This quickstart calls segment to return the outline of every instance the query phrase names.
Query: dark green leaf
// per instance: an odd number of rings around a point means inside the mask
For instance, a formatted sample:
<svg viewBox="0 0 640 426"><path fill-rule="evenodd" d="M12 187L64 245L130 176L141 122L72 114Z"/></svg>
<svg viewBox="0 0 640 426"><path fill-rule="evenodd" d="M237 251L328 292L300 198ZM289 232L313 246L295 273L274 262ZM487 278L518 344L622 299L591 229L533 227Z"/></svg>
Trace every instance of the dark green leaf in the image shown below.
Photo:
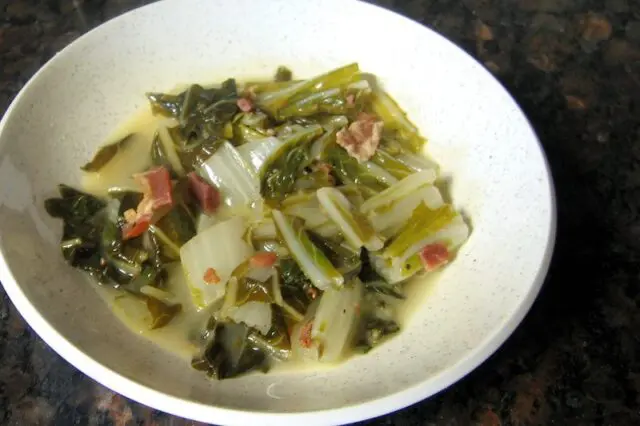
<svg viewBox="0 0 640 426"><path fill-rule="evenodd" d="M356 347L362 348L365 352L369 352L373 348L379 344L385 337L398 332L400 328L396 322L373 317L371 317L363 320L359 332Z"/></svg>
<svg viewBox="0 0 640 426"><path fill-rule="evenodd" d="M101 213L107 204L98 198L65 185L59 185L60 198L53 198L45 200L45 209L53 217L63 219L63 235L61 241L61 250L64 258L72 266L84 270L100 282L104 282L104 267L101 256L101 242L103 221Z"/></svg>
<svg viewBox="0 0 640 426"><path fill-rule="evenodd" d="M154 136L151 148L150 154L152 163L157 166L165 166L168 170L172 171L172 166L170 161L164 148L162 143L158 132L156 132Z"/></svg>
<svg viewBox="0 0 640 426"><path fill-rule="evenodd" d="M368 172L365 168L360 165L356 159L352 157L342 148L336 144L332 144L325 152L327 157L327 161L332 165L333 172L343 184L356 184L362 190L367 192L369 196L382 191L389 186L381 181L375 176Z"/></svg>
<svg viewBox="0 0 640 426"><path fill-rule="evenodd" d="M161 250L163 257L169 260L178 260L179 256L173 247L167 248L167 244L171 244L175 247L179 248L189 240L196 234L196 229L195 218L193 213L194 207L188 191L188 182L184 179L180 179L174 186L173 191L174 207L153 226L162 232L162 237L157 239L160 244ZM170 241L164 241L163 237L167 238Z"/></svg>
<svg viewBox="0 0 640 426"><path fill-rule="evenodd" d="M180 113L184 100L184 92L178 95L174 95L158 93L148 93L147 97L151 105L152 111L155 114L159 114L171 117L177 117Z"/></svg>
<svg viewBox="0 0 640 426"><path fill-rule="evenodd" d="M287 259L280 259L279 266L279 270L281 281L281 292L284 300L299 312L306 312L308 307L314 299L313 295L318 292L292 257Z"/></svg>
<svg viewBox="0 0 640 426"><path fill-rule="evenodd" d="M136 209L143 197L142 193L120 188L115 187L113 188L109 188L108 195L112 198L118 200L120 203L118 211L118 216L123 216L124 212L131 209Z"/></svg>
<svg viewBox="0 0 640 426"><path fill-rule="evenodd" d="M191 364L193 368L204 372L211 377L218 379L232 378L254 370L261 370L265 373L268 368L267 358L264 352L253 343L249 337L252 331L244 325L231 323L216 323L212 329L207 330L207 337L209 342L201 354L193 359Z"/></svg>
<svg viewBox="0 0 640 426"><path fill-rule="evenodd" d="M261 192L264 197L270 200L279 200L283 198L295 188L295 181L312 161L309 151L311 142L323 133L322 127L317 125L304 128L292 130L292 133L282 137L284 145L280 148L268 159L263 168L264 171L261 180Z"/></svg>
<svg viewBox="0 0 640 426"><path fill-rule="evenodd" d="M178 139L183 141L186 146L193 141L205 141L224 137L224 126L238 111L236 103L238 96L235 80L229 78L218 88L206 89L198 85L192 85L184 92L178 95L170 95L153 93L147 95L154 112L173 117L179 121L179 132L171 136L180 136Z"/></svg>
<svg viewBox="0 0 640 426"><path fill-rule="evenodd" d="M131 141L134 135L133 134L129 134L121 140L111 144L101 147L90 162L81 167L82 170L88 172L97 172L115 157L118 152L126 148L127 144Z"/></svg>
<svg viewBox="0 0 640 426"><path fill-rule="evenodd" d="M293 76L292 71L288 68L284 66L279 66L276 71L274 79L277 82L284 82L291 81Z"/></svg>

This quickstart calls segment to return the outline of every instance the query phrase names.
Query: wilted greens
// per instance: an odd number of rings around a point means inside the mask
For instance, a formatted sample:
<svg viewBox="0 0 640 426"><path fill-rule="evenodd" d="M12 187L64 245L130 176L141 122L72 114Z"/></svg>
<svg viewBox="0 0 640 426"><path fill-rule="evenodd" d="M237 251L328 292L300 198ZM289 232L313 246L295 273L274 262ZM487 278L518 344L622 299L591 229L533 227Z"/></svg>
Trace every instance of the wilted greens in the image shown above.
<svg viewBox="0 0 640 426"><path fill-rule="evenodd" d="M117 157L141 165L133 176L121 176L128 186L112 185L101 196L60 185L59 196L45 201L47 213L64 221L60 249L68 264L87 273L100 286L114 290L122 302L155 333L182 333L179 343L192 349L192 367L221 380L255 370L266 371L279 362L338 362L357 349L369 351L400 329L395 316L405 297L404 284L414 276L428 274L451 260L456 249L468 238L469 229L462 217L443 199L436 185L437 166L421 154L426 141L392 98L354 63L308 79L298 79L287 67L279 67L272 80L239 84L231 77L215 88L194 84L177 93L147 93L154 129L134 129L124 138L106 145L82 168L87 177L110 181L103 168ZM134 158L132 145L148 143L147 158ZM178 264L184 275L184 283L170 273Z"/></svg>

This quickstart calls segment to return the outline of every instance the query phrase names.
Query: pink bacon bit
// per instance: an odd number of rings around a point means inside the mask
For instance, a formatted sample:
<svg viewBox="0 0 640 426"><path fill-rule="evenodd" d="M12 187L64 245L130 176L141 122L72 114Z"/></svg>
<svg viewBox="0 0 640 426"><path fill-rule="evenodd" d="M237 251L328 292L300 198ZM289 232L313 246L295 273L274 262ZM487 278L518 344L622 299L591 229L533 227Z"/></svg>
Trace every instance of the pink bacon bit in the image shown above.
<svg viewBox="0 0 640 426"><path fill-rule="evenodd" d="M448 248L442 243L435 243L427 245L423 248L419 254L421 260L424 266L426 271L432 271L448 263L450 259L450 254Z"/></svg>
<svg viewBox="0 0 640 426"><path fill-rule="evenodd" d="M134 175L134 179L143 187L143 198L135 211L129 210L125 213L126 224L123 228L123 239L125 240L137 237L144 233L152 223L154 223L167 213L173 205L173 201L172 188L169 171L163 166L158 166L146 172Z"/></svg>
<svg viewBox="0 0 640 426"><path fill-rule="evenodd" d="M336 134L336 142L346 150L350 156L355 158L360 162L368 161L375 153L379 144L381 138L383 126L383 122L374 115L366 113L359 113L356 120L350 124L348 128L344 128Z"/></svg>
<svg viewBox="0 0 640 426"><path fill-rule="evenodd" d="M239 109L243 112L249 112L252 110L254 106L252 101L251 100L247 98L242 97L237 100L237 105Z"/></svg>
<svg viewBox="0 0 640 426"><path fill-rule="evenodd" d="M215 269L210 267L205 272L203 276L203 280L208 284L217 284L221 282L220 278Z"/></svg>
<svg viewBox="0 0 640 426"><path fill-rule="evenodd" d="M220 204L220 193L217 188L210 185L194 172L188 173L189 188L194 197L198 200L200 206L204 213L209 215L215 213Z"/></svg>
<svg viewBox="0 0 640 426"><path fill-rule="evenodd" d="M278 258L276 253L270 252L258 252L251 257L249 262L252 267L262 268L266 268L270 267L274 265Z"/></svg>
<svg viewBox="0 0 640 426"><path fill-rule="evenodd" d="M301 346L305 348L309 348L311 347L313 343L311 335L312 330L313 326L313 322L309 322L306 324L301 328L299 341L300 341Z"/></svg>
<svg viewBox="0 0 640 426"><path fill-rule="evenodd" d="M173 204L172 188L170 174L167 168L163 166L159 166L142 173L134 175L134 179L143 187L143 199L140 204L147 208L156 212L163 209L167 210L171 208ZM139 205L138 214L140 209Z"/></svg>

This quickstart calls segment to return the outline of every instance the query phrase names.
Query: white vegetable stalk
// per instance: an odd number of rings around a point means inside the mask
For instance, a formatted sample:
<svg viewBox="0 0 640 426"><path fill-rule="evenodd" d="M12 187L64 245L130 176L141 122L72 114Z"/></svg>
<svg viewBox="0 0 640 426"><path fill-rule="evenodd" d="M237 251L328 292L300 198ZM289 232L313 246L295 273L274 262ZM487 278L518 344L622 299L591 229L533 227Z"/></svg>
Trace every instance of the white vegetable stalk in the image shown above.
<svg viewBox="0 0 640 426"><path fill-rule="evenodd" d="M253 254L253 248L242 239L246 228L243 218L236 217L218 223L198 234L181 247L180 252L181 261L191 292L194 304L197 308L201 309L220 299L224 295L226 284L235 268ZM211 267L219 279L217 283L205 281L205 275Z"/></svg>
<svg viewBox="0 0 640 426"><path fill-rule="evenodd" d="M374 163L370 161L366 161L361 164L360 162L361 166L365 168L371 175L375 177L381 182L387 185L392 185L399 181L392 175L383 168Z"/></svg>
<svg viewBox="0 0 640 426"><path fill-rule="evenodd" d="M353 209L348 200L340 191L334 188L329 187L318 189L317 194L318 199L327 214L342 232L345 238L353 247L357 248L364 247L372 251L380 250L384 244L383 240L378 236L373 228L366 218Z"/></svg>
<svg viewBox="0 0 640 426"><path fill-rule="evenodd" d="M402 252L400 255L395 255L394 252L396 248L391 246L383 251L383 256L387 259L391 259L393 267L399 268L403 266L408 258L419 252L423 248L428 245L435 243L443 243L449 251L453 251L463 243L469 237L469 228L463 219L459 214L455 214L455 216L442 226L423 226L423 231L414 233L410 241L407 241L405 246L401 248Z"/></svg>
<svg viewBox="0 0 640 426"><path fill-rule="evenodd" d="M422 187L415 191L381 208L371 211L368 216L376 232L386 235L393 235L395 231L403 225L409 220L414 209L422 202L426 203L429 208L434 210L442 206L444 202L440 193L436 187L431 185Z"/></svg>
<svg viewBox="0 0 640 426"><path fill-rule="evenodd" d="M255 175L259 176L266 161L279 147L283 145L282 141L275 137L268 137L266 138L257 140L243 144L236 148L237 151L246 163L251 166L252 171Z"/></svg>
<svg viewBox="0 0 640 426"><path fill-rule="evenodd" d="M305 362L317 362L320 357L320 344L318 341L314 341L311 337L314 317L320 300L316 299L308 308L304 318L300 321L292 328L291 337L291 344L292 354L295 359Z"/></svg>
<svg viewBox="0 0 640 426"><path fill-rule="evenodd" d="M257 329L261 334L266 335L269 331L272 325L272 309L270 303L251 301L239 306L231 307L227 312L227 316L236 323L243 323L248 326Z"/></svg>
<svg viewBox="0 0 640 426"><path fill-rule="evenodd" d="M278 210L273 210L272 213L275 224L281 236L294 259L305 274L318 289L325 290L331 287L342 287L344 280L342 276L319 249L313 244L302 227L298 226L291 220Z"/></svg>
<svg viewBox="0 0 640 426"><path fill-rule="evenodd" d="M321 362L335 362L339 360L353 335L358 319L363 289L362 283L356 279L339 290L333 289L326 290L321 297L315 316L311 333L312 339L320 342L322 349Z"/></svg>
<svg viewBox="0 0 640 426"><path fill-rule="evenodd" d="M277 234L276 229L274 222L270 219L266 219L252 228L252 238L260 240L272 240L277 238Z"/></svg>
<svg viewBox="0 0 640 426"><path fill-rule="evenodd" d="M435 170L430 169L415 173L410 175L381 192L364 201L360 208L361 212L367 214L373 210L390 204L400 199L425 186L431 185L435 182L436 174Z"/></svg>
<svg viewBox="0 0 640 426"><path fill-rule="evenodd" d="M418 255L418 254L413 255L402 264L401 265L395 264L389 259L384 258L375 253L369 252L369 261L375 272L383 278L387 282L391 284L399 283L407 280L412 277L420 271L423 270L423 266Z"/></svg>
<svg viewBox="0 0 640 426"><path fill-rule="evenodd" d="M260 199L260 185L258 177L253 170L253 166L246 162L236 149L228 142L224 142L218 150L208 160L204 162L198 172L201 176L220 190L224 204L232 208L250 205Z"/></svg>

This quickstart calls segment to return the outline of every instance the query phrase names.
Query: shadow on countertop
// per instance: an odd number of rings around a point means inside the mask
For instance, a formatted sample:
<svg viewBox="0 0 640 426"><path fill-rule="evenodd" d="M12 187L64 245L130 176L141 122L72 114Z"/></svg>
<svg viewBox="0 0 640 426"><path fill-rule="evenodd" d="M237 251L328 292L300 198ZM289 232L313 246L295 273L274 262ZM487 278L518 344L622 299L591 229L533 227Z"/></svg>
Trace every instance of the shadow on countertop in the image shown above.
<svg viewBox="0 0 640 426"><path fill-rule="evenodd" d="M527 318L502 348L472 374L435 397L394 414L359 424L373 425L640 425L640 218L640 2L634 0L381 0L373 2L426 24L464 48L496 76L520 104L539 135L552 168L558 199L558 236L554 259L544 288ZM48 348L27 326L0 289L0 425L34 425L106 424L120 425L187 425L196 424L150 409L111 392L80 373ZM0 111L4 111L19 89L47 59L87 30L116 15L148 2L127 0L0 0Z"/></svg>

